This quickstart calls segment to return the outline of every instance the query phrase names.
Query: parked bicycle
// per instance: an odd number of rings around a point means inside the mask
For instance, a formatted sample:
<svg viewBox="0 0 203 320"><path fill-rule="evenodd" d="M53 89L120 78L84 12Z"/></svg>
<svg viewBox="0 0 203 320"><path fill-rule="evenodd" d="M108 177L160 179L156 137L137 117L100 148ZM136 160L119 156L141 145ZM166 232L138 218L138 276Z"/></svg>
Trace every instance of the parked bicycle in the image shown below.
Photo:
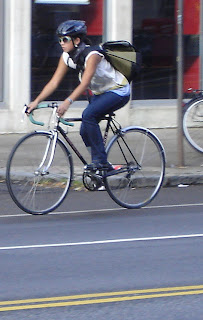
<svg viewBox="0 0 203 320"><path fill-rule="evenodd" d="M109 172L103 170L91 171L86 169L87 162L70 139L67 132L63 129L63 125L72 126L74 122L83 120L80 118L71 118L65 119L57 117L57 102L49 105L45 104L38 105L38 109L46 107L53 109L53 117L55 121L53 130L38 130L28 134L21 138L14 147L8 159L6 175L8 189L12 198L19 208L28 213L35 214L46 214L56 209L62 202L66 196L70 188L73 177L73 162L71 153L69 147L72 149L84 165L83 181L85 187L89 190L97 190L103 185L110 196L116 203L125 208L139 208L144 206L151 202L160 190L163 182L165 170L165 154L163 146L157 137L149 130L141 127L133 126L122 128L120 124L115 120L115 114L105 116L103 120L107 121L104 133L104 141L108 157L108 161L112 164L114 169ZM34 120L33 113L28 117L34 124L41 125L45 124ZM108 130L112 131L113 136L107 145ZM63 137L66 143L59 137L59 133Z"/></svg>
<svg viewBox="0 0 203 320"><path fill-rule="evenodd" d="M187 140L194 149L200 152L203 152L203 90L195 90L189 89L189 91L192 91L193 95L192 99L188 100L190 101L185 104L183 111L184 111L183 120L183 131L185 136Z"/></svg>

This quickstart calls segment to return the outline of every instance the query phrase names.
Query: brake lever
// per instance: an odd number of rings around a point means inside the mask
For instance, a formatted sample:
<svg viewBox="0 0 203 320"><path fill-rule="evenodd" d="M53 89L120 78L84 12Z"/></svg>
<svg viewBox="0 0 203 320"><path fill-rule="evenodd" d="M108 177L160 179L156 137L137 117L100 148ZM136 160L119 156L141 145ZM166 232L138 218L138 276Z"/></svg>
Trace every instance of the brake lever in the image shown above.
<svg viewBox="0 0 203 320"><path fill-rule="evenodd" d="M27 113L28 106L25 104L23 108L22 113L21 122L24 122L24 118L26 113Z"/></svg>

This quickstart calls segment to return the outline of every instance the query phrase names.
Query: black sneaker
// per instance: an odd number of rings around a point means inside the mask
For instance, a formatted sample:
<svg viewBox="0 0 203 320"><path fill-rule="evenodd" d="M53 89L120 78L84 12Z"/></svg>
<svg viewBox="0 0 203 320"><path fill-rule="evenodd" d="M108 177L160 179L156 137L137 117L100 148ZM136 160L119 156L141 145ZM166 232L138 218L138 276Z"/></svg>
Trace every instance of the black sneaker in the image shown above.
<svg viewBox="0 0 203 320"><path fill-rule="evenodd" d="M92 163L85 166L85 170L87 170L95 172L99 170L101 171L105 171L109 172L113 170L114 170L113 166L108 162L104 163Z"/></svg>

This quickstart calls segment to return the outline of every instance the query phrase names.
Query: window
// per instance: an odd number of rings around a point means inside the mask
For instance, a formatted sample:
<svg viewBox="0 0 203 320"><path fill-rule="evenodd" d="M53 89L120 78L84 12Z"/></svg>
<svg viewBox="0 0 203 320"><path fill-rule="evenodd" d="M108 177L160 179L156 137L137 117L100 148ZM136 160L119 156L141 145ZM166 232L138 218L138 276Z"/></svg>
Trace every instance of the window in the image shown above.
<svg viewBox="0 0 203 320"><path fill-rule="evenodd" d="M3 0L0 0L0 45L1 43L0 48L0 102L4 101L3 100L3 80L4 76L3 67L3 53L4 47L3 42L4 44L3 37L3 25L4 21L3 16L4 16L3 7Z"/></svg>
<svg viewBox="0 0 203 320"><path fill-rule="evenodd" d="M89 4L89 0L35 0L35 3L48 4Z"/></svg>
<svg viewBox="0 0 203 320"><path fill-rule="evenodd" d="M152 1L144 0L133 0L133 34L134 44L139 48L142 53L143 59L143 69L138 79L133 84L133 99L172 99L176 98L176 44L175 21L175 0L156 0Z"/></svg>
<svg viewBox="0 0 203 320"><path fill-rule="evenodd" d="M62 51L56 36L56 29L60 23L69 19L84 20L86 21L88 32L88 37L94 44L102 42L103 24L103 0L95 0L93 1L86 1L86 3L90 2L90 4L85 5L71 4L45 4L45 2L50 3L53 1L43 1L43 4L38 1L33 1L32 8L32 64L31 87L31 99L34 99L39 93L52 76L57 66L60 57L62 53ZM76 72L70 69L70 70L58 89L49 98L49 100L64 100L76 86L78 83L78 76ZM85 95L80 99L85 100ZM71 1L75 3L80 1ZM66 3L71 2L66 0Z"/></svg>

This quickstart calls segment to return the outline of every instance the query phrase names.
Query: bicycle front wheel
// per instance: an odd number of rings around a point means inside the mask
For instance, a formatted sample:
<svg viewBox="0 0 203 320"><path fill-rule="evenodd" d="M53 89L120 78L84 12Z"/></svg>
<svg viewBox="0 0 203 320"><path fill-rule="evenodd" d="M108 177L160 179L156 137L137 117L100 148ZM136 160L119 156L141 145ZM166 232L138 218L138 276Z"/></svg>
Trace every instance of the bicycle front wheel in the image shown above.
<svg viewBox="0 0 203 320"><path fill-rule="evenodd" d="M70 187L73 172L72 171L72 159L70 154L64 143L59 139L57 139L55 149L53 146L53 135L48 132L42 132L34 132L23 137L14 147L8 159L6 177L8 189L12 198L19 208L28 213L35 214L45 214L52 211L58 207L64 199ZM53 156L52 159L51 152Z"/></svg>
<svg viewBox="0 0 203 320"><path fill-rule="evenodd" d="M195 100L191 105L190 104L184 114L183 119L183 129L185 137L193 148L200 152L203 152L203 99L197 99L199 100Z"/></svg>
<svg viewBox="0 0 203 320"><path fill-rule="evenodd" d="M104 179L105 186L107 191L113 200L120 205L127 208L140 208L148 204L158 193L163 182L165 170L165 153L162 145L156 136L147 129L139 127L131 127L124 129L111 140L107 148L108 161L111 162L115 170L109 173Z"/></svg>

